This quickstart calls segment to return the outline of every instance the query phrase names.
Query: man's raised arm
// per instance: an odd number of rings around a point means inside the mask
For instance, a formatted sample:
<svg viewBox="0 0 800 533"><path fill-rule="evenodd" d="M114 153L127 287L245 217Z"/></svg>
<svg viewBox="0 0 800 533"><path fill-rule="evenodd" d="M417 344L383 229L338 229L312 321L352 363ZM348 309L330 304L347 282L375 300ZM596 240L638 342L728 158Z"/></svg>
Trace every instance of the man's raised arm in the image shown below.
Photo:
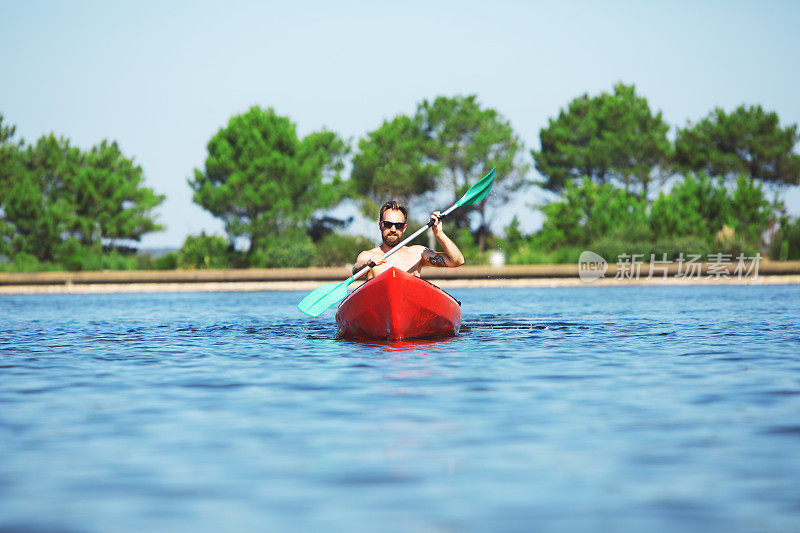
<svg viewBox="0 0 800 533"><path fill-rule="evenodd" d="M422 259L425 264L436 267L457 267L463 265L465 262L463 255L457 246L444 232L442 228L442 222L439 218L440 212L436 211L431 215L431 219L436 221L432 227L434 235L444 249L444 252L437 252L427 249L423 252Z"/></svg>

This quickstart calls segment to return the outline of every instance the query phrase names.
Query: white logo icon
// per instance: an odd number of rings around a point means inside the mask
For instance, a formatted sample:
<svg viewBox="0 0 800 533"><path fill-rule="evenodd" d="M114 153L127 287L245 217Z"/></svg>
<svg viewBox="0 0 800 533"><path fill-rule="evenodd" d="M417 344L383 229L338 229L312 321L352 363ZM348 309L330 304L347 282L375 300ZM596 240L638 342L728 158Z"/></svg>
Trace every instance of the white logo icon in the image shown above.
<svg viewBox="0 0 800 533"><path fill-rule="evenodd" d="M579 276L582 281L589 283L603 277L608 269L608 264L604 258L597 254L588 250L582 252L579 258Z"/></svg>

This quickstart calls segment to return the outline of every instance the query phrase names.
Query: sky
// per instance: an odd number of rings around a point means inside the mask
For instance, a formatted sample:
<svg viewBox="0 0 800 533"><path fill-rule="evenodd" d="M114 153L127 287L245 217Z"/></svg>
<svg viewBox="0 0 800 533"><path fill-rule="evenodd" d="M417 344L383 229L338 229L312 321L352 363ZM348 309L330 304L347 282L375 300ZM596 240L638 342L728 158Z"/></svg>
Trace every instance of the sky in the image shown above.
<svg viewBox="0 0 800 533"><path fill-rule="evenodd" d="M167 230L143 237L142 248L179 247L188 234L223 233L221 222L193 203L187 180L204 165L208 140L234 116L257 104L292 119L301 135L328 127L357 146L357 140L398 114L413 114L420 100L476 93L481 105L499 110L529 149L539 148L539 131L577 96L611 91L615 82L631 83L674 130L704 118L715 106L730 111L741 105L759 105L778 114L782 126L800 123L800 2L786 1L552 1L338 1L251 2L239 1L0 1L0 113L28 143L51 132L86 150L105 139L117 141L123 153L143 168L146 185L168 198L157 210L157 219ZM525 231L534 231L541 223L541 214L528 206L545 198L535 189L519 195L492 217L497 232L517 213ZM786 190L782 196L792 214L800 216L800 186Z"/></svg>

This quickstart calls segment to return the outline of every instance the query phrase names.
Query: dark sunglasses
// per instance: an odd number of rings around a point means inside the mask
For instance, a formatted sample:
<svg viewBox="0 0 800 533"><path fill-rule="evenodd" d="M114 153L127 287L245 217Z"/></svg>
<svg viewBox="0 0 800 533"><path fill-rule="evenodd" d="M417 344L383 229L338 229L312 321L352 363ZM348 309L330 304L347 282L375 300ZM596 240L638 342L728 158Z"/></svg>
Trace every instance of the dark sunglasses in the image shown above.
<svg viewBox="0 0 800 533"><path fill-rule="evenodd" d="M406 227L406 223L404 222L394 222L383 220L382 219L381 224L381 225L383 229L389 229L393 227L400 230L404 229Z"/></svg>

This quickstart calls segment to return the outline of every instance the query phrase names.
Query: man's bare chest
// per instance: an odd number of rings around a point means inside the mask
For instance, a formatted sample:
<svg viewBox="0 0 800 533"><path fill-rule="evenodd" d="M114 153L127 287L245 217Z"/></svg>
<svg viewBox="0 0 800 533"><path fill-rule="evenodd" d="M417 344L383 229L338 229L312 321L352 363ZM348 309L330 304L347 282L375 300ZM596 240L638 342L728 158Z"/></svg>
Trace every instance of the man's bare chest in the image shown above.
<svg viewBox="0 0 800 533"><path fill-rule="evenodd" d="M404 248L399 250L386 259L385 263L377 266L372 270L373 275L378 275L393 266L404 271L417 275L420 273L420 269L421 255L408 248ZM376 261L384 254L379 249L374 259Z"/></svg>

